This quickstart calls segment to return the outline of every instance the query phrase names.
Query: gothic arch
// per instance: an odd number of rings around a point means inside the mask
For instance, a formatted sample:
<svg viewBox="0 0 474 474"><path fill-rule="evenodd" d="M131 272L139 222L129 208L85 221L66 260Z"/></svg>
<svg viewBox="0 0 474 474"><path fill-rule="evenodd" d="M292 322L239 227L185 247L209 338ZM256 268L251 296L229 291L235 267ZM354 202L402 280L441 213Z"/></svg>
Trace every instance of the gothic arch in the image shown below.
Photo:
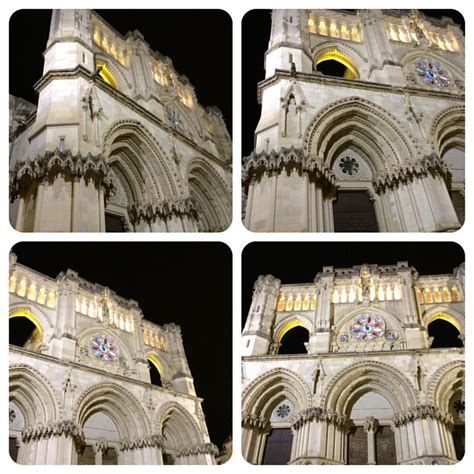
<svg viewBox="0 0 474 474"><path fill-rule="evenodd" d="M145 352L145 358L149 361L155 366L159 373L162 381L166 381L171 380L172 376L170 367L169 366L169 362L166 356L162 354L160 354L157 350L151 349Z"/></svg>
<svg viewBox="0 0 474 474"><path fill-rule="evenodd" d="M34 304L22 302L23 303L17 303L10 305L9 312L9 318L21 317L25 317L31 321L38 329L41 335L41 343L48 343L53 335L54 330L47 315L39 308Z"/></svg>
<svg viewBox="0 0 474 474"><path fill-rule="evenodd" d="M322 157L329 167L341 151L341 146L352 142L369 152L372 166L378 172L388 171L407 162L412 162L414 158L419 156L411 135L393 115L381 107L365 99L358 97L349 97L337 101L326 106L315 116L306 129L305 135L304 146L306 153Z"/></svg>
<svg viewBox="0 0 474 474"><path fill-rule="evenodd" d="M61 406L52 386L42 374L33 368L23 364L10 365L9 372L9 399L12 401L20 408L25 419L25 426L32 427L40 423L45 423L58 420L60 416Z"/></svg>
<svg viewBox="0 0 474 474"><path fill-rule="evenodd" d="M88 418L94 414L99 412L103 412L111 418L115 424L122 440L127 440L136 438L140 438L150 433L150 425L145 410L139 401L126 389L114 383L99 383L85 390L80 397L75 407L73 416L75 421L79 426L83 427Z"/></svg>
<svg viewBox="0 0 474 474"><path fill-rule="evenodd" d="M198 204L200 209L201 225L203 231L217 231L224 230L230 225L232 213L231 198L231 193L228 188L227 184L213 165L209 163L202 158L195 158L189 163L187 171L187 178L190 195Z"/></svg>
<svg viewBox="0 0 474 474"><path fill-rule="evenodd" d="M321 404L324 408L342 414L349 414L353 404L362 395L370 391L378 393L388 400L395 414L405 412L416 405L417 399L414 388L408 379L396 369L386 364L375 361L366 361L353 364L333 376L324 391Z"/></svg>
<svg viewBox="0 0 474 474"><path fill-rule="evenodd" d="M461 335L465 335L465 316L462 314L446 306L440 305L427 310L423 315L422 319L424 326L427 327L432 322L438 319L442 319L450 323L458 330Z"/></svg>
<svg viewBox="0 0 474 474"><path fill-rule="evenodd" d="M431 128L431 137L434 149L441 158L449 149L458 148L464 151L465 145L465 106L458 105L456 106L452 106L439 113L434 119Z"/></svg>
<svg viewBox="0 0 474 474"><path fill-rule="evenodd" d="M117 89L123 92L129 90L131 86L129 82L123 72L121 68L115 60L110 57L112 56L99 53L95 53L95 65L104 63L110 71L114 78L117 85Z"/></svg>
<svg viewBox="0 0 474 474"><path fill-rule="evenodd" d="M156 422L156 428L158 432L163 434L165 439L164 443L166 448L173 450L177 450L194 447L203 443L204 439L200 429L193 417L184 407L175 402L167 402L159 408L155 416Z"/></svg>
<svg viewBox="0 0 474 474"><path fill-rule="evenodd" d="M461 360L456 360L443 365L434 373L428 385L428 396L431 403L442 410L447 413L449 412L449 401L456 390L463 389L465 372L465 363Z"/></svg>
<svg viewBox="0 0 474 474"><path fill-rule="evenodd" d="M120 174L125 178L134 198L138 198L147 202L172 198L176 197L182 193L181 185L176 167L166 155L147 128L139 122L134 120L122 120L113 123L103 137L103 152L106 156L110 165L114 169L118 169Z"/></svg>
<svg viewBox="0 0 474 474"><path fill-rule="evenodd" d="M279 402L286 399L290 400L294 407L295 414L311 406L311 393L307 385L302 378L295 373L287 369L282 368L278 368L266 372L257 378L243 391L242 402L242 410L244 414L248 415L252 414L269 419L272 411Z"/></svg>
<svg viewBox="0 0 474 474"><path fill-rule="evenodd" d="M280 342L286 333L295 327L300 326L306 329L310 334L312 331L312 323L307 317L297 313L286 316L280 320L274 327L273 334L273 338L275 342Z"/></svg>

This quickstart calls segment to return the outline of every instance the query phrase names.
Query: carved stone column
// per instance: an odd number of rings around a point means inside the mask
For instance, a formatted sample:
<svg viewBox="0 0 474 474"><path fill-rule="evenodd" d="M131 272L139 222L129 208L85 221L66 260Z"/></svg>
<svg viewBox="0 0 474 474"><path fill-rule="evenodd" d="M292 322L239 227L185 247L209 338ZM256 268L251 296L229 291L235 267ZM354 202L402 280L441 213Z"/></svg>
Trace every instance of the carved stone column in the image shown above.
<svg viewBox="0 0 474 474"><path fill-rule="evenodd" d="M106 440L104 438L93 443L92 449L95 454L95 464L98 465L102 465L103 463L103 454L108 448L108 444Z"/></svg>
<svg viewBox="0 0 474 474"><path fill-rule="evenodd" d="M371 416L366 418L364 425L364 429L367 434L367 445L368 451L367 464L376 464L375 436L378 426L378 421L373 417Z"/></svg>
<svg viewBox="0 0 474 474"><path fill-rule="evenodd" d="M242 447L242 454L245 460L252 464L260 464L263 457L266 437L270 431L271 426L268 419L254 414L243 413L242 418L242 439L241 443Z"/></svg>

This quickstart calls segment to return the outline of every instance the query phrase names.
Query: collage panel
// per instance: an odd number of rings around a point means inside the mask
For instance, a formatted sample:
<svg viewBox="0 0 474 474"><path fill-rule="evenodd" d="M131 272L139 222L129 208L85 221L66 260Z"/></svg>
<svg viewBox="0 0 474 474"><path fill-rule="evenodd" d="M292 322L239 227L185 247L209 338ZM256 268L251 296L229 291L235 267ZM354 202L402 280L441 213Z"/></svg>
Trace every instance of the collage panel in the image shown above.
<svg viewBox="0 0 474 474"><path fill-rule="evenodd" d="M242 368L242 454L247 463L263 465L305 464L360 465L385 465L454 464L463 458L465 447L464 343L465 339L465 256L461 245L448 242L253 242L244 249L242 257L242 335L241 340Z"/></svg>
<svg viewBox="0 0 474 474"><path fill-rule="evenodd" d="M9 306L9 447L11 459L20 464L107 465L139 464L162 465L212 465L225 463L232 453L232 251L223 243L77 242L23 242L15 245L10 253ZM216 270L205 279L201 278L202 268L211 263ZM210 284L213 289L212 304L201 304Z"/></svg>
<svg viewBox="0 0 474 474"><path fill-rule="evenodd" d="M10 224L20 232L220 232L230 226L232 214L232 18L222 10L64 10L19 10L10 17L10 94L9 98L10 180ZM201 45L212 45L213 54L193 54L196 37ZM219 74L214 74L215 56L219 56Z"/></svg>
<svg viewBox="0 0 474 474"><path fill-rule="evenodd" d="M247 229L256 232L432 232L455 231L464 223L465 58L464 17L456 10L355 10L250 10L242 20L242 146L243 222Z"/></svg>

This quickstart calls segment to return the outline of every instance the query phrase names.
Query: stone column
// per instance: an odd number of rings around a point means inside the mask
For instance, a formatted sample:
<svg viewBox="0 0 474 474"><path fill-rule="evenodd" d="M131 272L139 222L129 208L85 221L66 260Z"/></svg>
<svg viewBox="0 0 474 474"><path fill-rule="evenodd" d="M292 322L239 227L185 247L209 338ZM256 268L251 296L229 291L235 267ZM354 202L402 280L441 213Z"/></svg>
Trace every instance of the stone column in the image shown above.
<svg viewBox="0 0 474 474"><path fill-rule="evenodd" d="M242 439L241 444L243 457L248 462L252 464L260 464L262 461L266 438L270 431L271 427L269 420L254 414L250 414L242 413Z"/></svg>
<svg viewBox="0 0 474 474"><path fill-rule="evenodd" d="M367 434L367 445L368 451L367 464L376 464L376 458L375 437L375 433L378 427L378 421L373 417L371 416L366 418L364 425L364 429Z"/></svg>
<svg viewBox="0 0 474 474"><path fill-rule="evenodd" d="M102 439L95 442L93 444L92 448L95 454L95 464L98 465L102 465L103 463L103 454L108 448L108 444L106 440Z"/></svg>
<svg viewBox="0 0 474 474"><path fill-rule="evenodd" d="M247 204L245 217L244 224L246 228L250 230L251 228L252 211L255 185L256 181L255 176L250 179L247 196Z"/></svg>

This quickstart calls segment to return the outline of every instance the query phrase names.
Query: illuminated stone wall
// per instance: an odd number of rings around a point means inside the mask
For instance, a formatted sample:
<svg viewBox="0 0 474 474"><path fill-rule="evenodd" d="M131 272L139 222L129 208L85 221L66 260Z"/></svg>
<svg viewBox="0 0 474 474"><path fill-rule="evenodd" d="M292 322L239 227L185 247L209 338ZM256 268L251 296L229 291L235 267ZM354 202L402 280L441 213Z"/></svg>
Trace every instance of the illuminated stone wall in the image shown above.
<svg viewBox="0 0 474 474"><path fill-rule="evenodd" d="M176 231L221 231L229 225L231 217L231 141L221 113L214 107L205 108L197 101L194 89L187 78L176 71L170 59L153 50L138 30L123 37L94 12L87 10L54 10L49 39L46 46L43 76L34 86L39 95L37 112L24 131L11 143L11 222L16 229L24 231L106 231L107 219L113 219L123 231L161 232Z"/></svg>
<svg viewBox="0 0 474 474"><path fill-rule="evenodd" d="M214 464L217 448L210 442L199 397L195 393L194 384L185 355L180 327L172 323L161 326L145 320L137 302L122 298L110 289L83 279L71 269L52 279L16 262L15 254L10 255L10 318L28 318L35 326L34 336L22 348L10 344L10 437L15 440L19 449L17 461L23 464L82 464L93 450L96 465L115 455L118 464L163 464L172 459L175 464ZM149 364L153 364L160 374L162 386L151 385Z"/></svg>
<svg viewBox="0 0 474 474"><path fill-rule="evenodd" d="M458 228L463 221L464 165L464 37L460 28L451 21L430 19L416 11L406 14L377 10L360 10L356 13L328 10L273 10L269 47L265 56L266 77L258 86L261 115L255 133L255 149L243 162L243 178L246 208L244 221L247 228L256 231L305 231L330 232L336 230L333 207L340 192L362 192L372 204L378 231L444 231ZM346 69L342 78L324 75L317 69L328 60L336 61ZM407 36L390 32L397 23ZM340 163L348 157L355 165L349 169Z"/></svg>
<svg viewBox="0 0 474 474"><path fill-rule="evenodd" d="M428 325L438 319L450 322L458 331L461 346L465 335L464 296L464 265L454 269L453 274L422 276L405 261L393 265L363 265L346 268L323 267L311 284L285 284L271 275L259 277L254 286L253 298L242 336L242 448L244 457L253 464L265 463L266 444L275 430L291 429L291 452L285 462L293 464L350 464L365 459L364 463L435 464L455 463L460 454L455 448L454 428L464 429L464 347L433 348ZM308 339L301 354L279 354L285 336L298 326L308 330Z"/></svg>

